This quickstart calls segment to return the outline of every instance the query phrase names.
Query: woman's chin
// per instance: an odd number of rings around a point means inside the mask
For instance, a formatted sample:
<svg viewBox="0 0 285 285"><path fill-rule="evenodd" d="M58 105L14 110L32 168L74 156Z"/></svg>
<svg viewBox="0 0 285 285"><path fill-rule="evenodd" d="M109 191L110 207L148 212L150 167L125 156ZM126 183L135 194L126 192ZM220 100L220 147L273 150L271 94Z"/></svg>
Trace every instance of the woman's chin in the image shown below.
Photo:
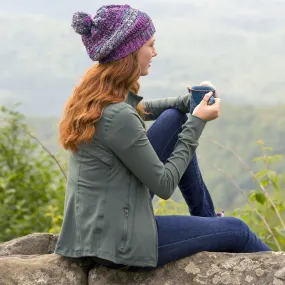
<svg viewBox="0 0 285 285"><path fill-rule="evenodd" d="M141 76L145 76L149 74L149 69L148 68L146 69L141 72Z"/></svg>

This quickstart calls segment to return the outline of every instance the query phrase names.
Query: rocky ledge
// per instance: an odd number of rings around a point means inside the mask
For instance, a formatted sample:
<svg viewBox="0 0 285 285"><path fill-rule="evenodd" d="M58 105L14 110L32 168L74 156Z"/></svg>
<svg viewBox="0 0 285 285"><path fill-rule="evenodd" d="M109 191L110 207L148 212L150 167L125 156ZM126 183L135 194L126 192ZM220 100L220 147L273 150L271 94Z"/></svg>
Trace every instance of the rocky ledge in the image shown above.
<svg viewBox="0 0 285 285"><path fill-rule="evenodd" d="M285 285L285 252L279 252L253 253L247 254L217 253L203 252L167 265L162 268L156 269L150 271L132 272L120 270L111 270L101 266L92 265L88 260L83 258L75 259L61 257L53 253L57 239L57 235L47 234L32 234L0 244L0 285L108 285L187 285L221 285Z"/></svg>

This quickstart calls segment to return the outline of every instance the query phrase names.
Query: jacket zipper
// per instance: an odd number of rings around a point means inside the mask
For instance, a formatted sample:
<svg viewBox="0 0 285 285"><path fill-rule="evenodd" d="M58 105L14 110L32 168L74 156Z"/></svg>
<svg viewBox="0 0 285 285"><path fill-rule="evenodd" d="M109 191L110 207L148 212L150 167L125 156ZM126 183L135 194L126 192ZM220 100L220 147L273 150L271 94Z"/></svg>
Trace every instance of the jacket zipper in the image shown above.
<svg viewBox="0 0 285 285"><path fill-rule="evenodd" d="M123 251L125 248L127 237L128 227L128 223L129 209L127 208L124 209L125 216L124 221L124 225L121 243L120 249Z"/></svg>

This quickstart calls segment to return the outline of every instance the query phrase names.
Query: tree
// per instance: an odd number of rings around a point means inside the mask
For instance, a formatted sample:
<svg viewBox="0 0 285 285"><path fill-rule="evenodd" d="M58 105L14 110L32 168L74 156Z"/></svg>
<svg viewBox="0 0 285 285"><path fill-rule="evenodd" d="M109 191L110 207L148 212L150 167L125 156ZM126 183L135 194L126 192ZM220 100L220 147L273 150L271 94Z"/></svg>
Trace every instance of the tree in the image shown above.
<svg viewBox="0 0 285 285"><path fill-rule="evenodd" d="M2 106L0 109L1 118L0 125L0 223L0 241L5 241L34 232L59 232L61 225L64 201L65 183L66 179L58 166L55 162L55 158L41 148L41 146L30 136L31 132L25 122L25 117L15 110L16 106L11 109Z"/></svg>
<svg viewBox="0 0 285 285"><path fill-rule="evenodd" d="M279 162L283 159L283 155L269 155L269 152L273 150L271 147L265 147L263 141L258 141L262 154L254 159L254 162L261 163L262 169L256 173L255 172L254 178L257 188L249 192L248 199L249 203L234 211L233 215L240 218L247 223L252 230L267 244L275 250L285 250L285 193L285 177L283 173L280 174L273 170L271 166Z"/></svg>

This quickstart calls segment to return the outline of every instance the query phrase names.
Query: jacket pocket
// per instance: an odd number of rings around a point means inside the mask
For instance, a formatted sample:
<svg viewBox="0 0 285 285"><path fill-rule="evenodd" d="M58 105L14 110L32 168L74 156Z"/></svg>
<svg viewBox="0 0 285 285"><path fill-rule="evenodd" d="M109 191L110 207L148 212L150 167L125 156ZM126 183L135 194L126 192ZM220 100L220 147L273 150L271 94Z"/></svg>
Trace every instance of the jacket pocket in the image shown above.
<svg viewBox="0 0 285 285"><path fill-rule="evenodd" d="M129 214L129 208L125 207L124 210L124 218L123 229L121 238L121 242L119 248L120 251L122 252L126 252L128 239L128 230Z"/></svg>

